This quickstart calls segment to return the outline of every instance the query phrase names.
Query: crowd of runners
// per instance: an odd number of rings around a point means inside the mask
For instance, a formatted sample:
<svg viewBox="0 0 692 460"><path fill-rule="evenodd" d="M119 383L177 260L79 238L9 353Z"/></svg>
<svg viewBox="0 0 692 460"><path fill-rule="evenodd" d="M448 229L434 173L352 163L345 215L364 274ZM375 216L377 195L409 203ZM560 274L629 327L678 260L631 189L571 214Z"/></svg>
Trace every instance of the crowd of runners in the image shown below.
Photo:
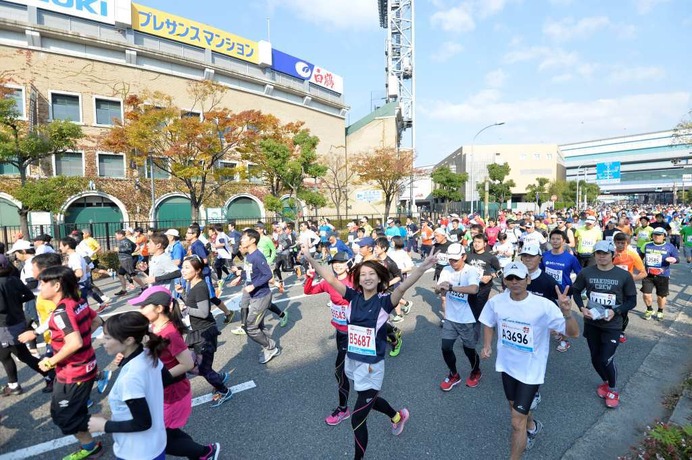
<svg viewBox="0 0 692 460"><path fill-rule="evenodd" d="M327 294L335 337L336 407L323 419L331 427L351 418L356 460L365 457L368 441L367 419L372 409L387 415L394 436L400 435L412 414L404 407L395 408L382 396L386 356L397 358L405 341L399 325L414 308L406 293L430 269L438 304L415 306L439 313L441 362L448 368L439 385L446 393L463 381L471 389L481 384L483 361L493 355L510 408L511 458L518 459L533 446L544 425L532 415L540 402L550 347L564 354L581 334L586 340L598 383L594 389L608 409L620 406L616 357L617 346L627 341L628 314L641 299L643 319L663 321L669 292L670 266L680 262L679 249L688 264L692 263L692 212L686 207L626 208L604 206L577 213L567 211L542 214L505 211L485 222L479 215L453 214L439 218L369 220L366 216L348 222L343 230L335 228L328 219L301 222L297 230L292 222L258 223L249 228L236 229L235 222L188 226L182 236L178 229L126 228L115 233L119 269L107 271L98 260L104 250L88 230L77 231L53 244L49 235L17 239L9 250L0 245L0 358L8 381L0 391L6 399L22 393L15 360L21 361L45 379L44 393L52 393L51 418L65 435L75 435L80 446L66 460L97 458L105 452L93 433L112 433L114 456L120 459L163 459L167 455L198 459L219 459L219 442L197 442L183 430L192 411L190 379L200 375L213 388L212 406L219 407L233 397L228 375L212 368L220 332L212 309L219 308L225 324L233 322L235 310L221 300L237 293L240 325L230 331L258 344L258 363L265 365L282 354L265 320L268 311L278 316L280 328L289 323L288 313L273 302L274 292L284 293L286 276L302 282L305 295ZM92 282L92 273L118 278L120 288L115 294L137 309L103 319L98 315L113 303ZM110 417L90 413L92 388L109 395ZM92 333L102 326L104 348L113 362L96 362ZM458 340L468 361L468 377L463 378L453 349ZM348 403L352 387L357 395L355 402Z"/></svg>

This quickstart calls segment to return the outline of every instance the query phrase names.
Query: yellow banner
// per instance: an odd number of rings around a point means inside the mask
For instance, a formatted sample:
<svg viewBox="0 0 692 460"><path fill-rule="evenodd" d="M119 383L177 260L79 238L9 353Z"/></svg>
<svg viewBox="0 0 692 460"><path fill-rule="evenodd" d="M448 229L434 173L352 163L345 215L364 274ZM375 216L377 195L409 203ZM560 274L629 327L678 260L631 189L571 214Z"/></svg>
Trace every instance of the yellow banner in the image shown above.
<svg viewBox="0 0 692 460"><path fill-rule="evenodd" d="M198 47L207 49L245 61L257 64L259 60L259 54L258 43L204 24L164 12L138 4L132 3L132 28L138 31Z"/></svg>

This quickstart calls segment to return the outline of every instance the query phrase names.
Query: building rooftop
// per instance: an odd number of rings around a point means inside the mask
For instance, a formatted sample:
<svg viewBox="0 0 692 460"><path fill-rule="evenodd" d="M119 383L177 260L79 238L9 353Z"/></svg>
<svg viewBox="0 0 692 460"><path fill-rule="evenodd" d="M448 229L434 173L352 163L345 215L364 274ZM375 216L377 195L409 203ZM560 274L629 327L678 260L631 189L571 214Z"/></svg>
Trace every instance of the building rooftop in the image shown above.
<svg viewBox="0 0 692 460"><path fill-rule="evenodd" d="M398 105L397 101L392 101L378 108L349 126L346 129L346 136L347 136L359 130L377 118L383 118L394 117L397 111Z"/></svg>

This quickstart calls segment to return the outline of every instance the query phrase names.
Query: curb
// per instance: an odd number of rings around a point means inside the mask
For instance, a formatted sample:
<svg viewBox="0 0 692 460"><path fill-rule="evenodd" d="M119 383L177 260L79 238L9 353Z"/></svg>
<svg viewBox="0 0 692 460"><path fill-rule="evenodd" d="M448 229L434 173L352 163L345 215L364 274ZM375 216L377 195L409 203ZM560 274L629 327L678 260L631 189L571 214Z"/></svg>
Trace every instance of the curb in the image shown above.
<svg viewBox="0 0 692 460"><path fill-rule="evenodd" d="M692 391L686 389L681 396L668 422L681 426L689 425L692 421Z"/></svg>
<svg viewBox="0 0 692 460"><path fill-rule="evenodd" d="M678 312L669 328L663 331L658 343L653 347L638 369L631 377L621 392L622 399L631 403L620 406L617 410L608 410L572 444L563 455L562 459L581 460L585 458L616 458L627 453L631 447L639 442L646 426L656 419L663 419L666 415L666 410L660 401L660 396L680 383L688 374L690 367L689 351L692 347L692 317L685 312L692 296L684 293L686 284L680 283L682 287L681 298L687 297L676 305Z"/></svg>

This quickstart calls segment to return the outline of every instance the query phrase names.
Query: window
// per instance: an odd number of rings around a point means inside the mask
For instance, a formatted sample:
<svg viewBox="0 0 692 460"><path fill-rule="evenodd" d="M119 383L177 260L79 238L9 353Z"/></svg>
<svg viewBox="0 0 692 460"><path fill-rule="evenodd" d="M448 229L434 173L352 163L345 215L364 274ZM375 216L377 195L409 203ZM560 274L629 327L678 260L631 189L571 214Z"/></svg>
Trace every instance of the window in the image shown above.
<svg viewBox="0 0 692 460"><path fill-rule="evenodd" d="M248 164L247 166L248 178L248 182L256 184L263 184L263 179L258 165Z"/></svg>
<svg viewBox="0 0 692 460"><path fill-rule="evenodd" d="M59 93L51 93L51 118L54 120L65 120L77 122L81 122L80 95L71 95Z"/></svg>
<svg viewBox="0 0 692 460"><path fill-rule="evenodd" d="M553 158L553 154L551 153L547 153L546 155L546 159L548 160L552 160Z"/></svg>
<svg viewBox="0 0 692 460"><path fill-rule="evenodd" d="M237 181L237 175L235 171L223 171L219 178L220 181ZM222 161L218 161L218 168L226 168L230 170L237 167L237 162Z"/></svg>
<svg viewBox="0 0 692 460"><path fill-rule="evenodd" d="M97 125L113 125L115 120L122 121L122 103L118 100L114 100L95 98L95 120Z"/></svg>
<svg viewBox="0 0 692 460"><path fill-rule="evenodd" d="M527 160L527 155L526 153L522 153L519 155L519 159L523 161Z"/></svg>
<svg viewBox="0 0 692 460"><path fill-rule="evenodd" d="M181 114L181 118L196 118L201 120L201 118L202 114L200 112L192 111L182 111Z"/></svg>
<svg viewBox="0 0 692 460"><path fill-rule="evenodd" d="M98 153L98 177L125 178L125 171L124 156L119 154L114 154Z"/></svg>
<svg viewBox="0 0 692 460"><path fill-rule="evenodd" d="M166 159L161 157L156 157L154 160L153 175L154 179L169 179L170 177L169 173L158 166L159 165L165 165ZM151 178L150 170L150 160L148 157L143 165L138 167L139 173L139 177L149 179Z"/></svg>
<svg viewBox="0 0 692 460"><path fill-rule="evenodd" d="M84 176L83 160L82 153L78 152L70 152L54 156L54 170L56 176Z"/></svg>
<svg viewBox="0 0 692 460"><path fill-rule="evenodd" d="M16 166L9 163L3 163L0 163L0 175L19 175L19 170Z"/></svg>
<svg viewBox="0 0 692 460"><path fill-rule="evenodd" d="M23 88L8 87L7 87L10 91L6 97L15 101L15 107L14 107L19 118L26 118L26 112L24 90Z"/></svg>
<svg viewBox="0 0 692 460"><path fill-rule="evenodd" d="M540 153L534 153L533 156L534 160L540 160L540 155L541 157Z"/></svg>

